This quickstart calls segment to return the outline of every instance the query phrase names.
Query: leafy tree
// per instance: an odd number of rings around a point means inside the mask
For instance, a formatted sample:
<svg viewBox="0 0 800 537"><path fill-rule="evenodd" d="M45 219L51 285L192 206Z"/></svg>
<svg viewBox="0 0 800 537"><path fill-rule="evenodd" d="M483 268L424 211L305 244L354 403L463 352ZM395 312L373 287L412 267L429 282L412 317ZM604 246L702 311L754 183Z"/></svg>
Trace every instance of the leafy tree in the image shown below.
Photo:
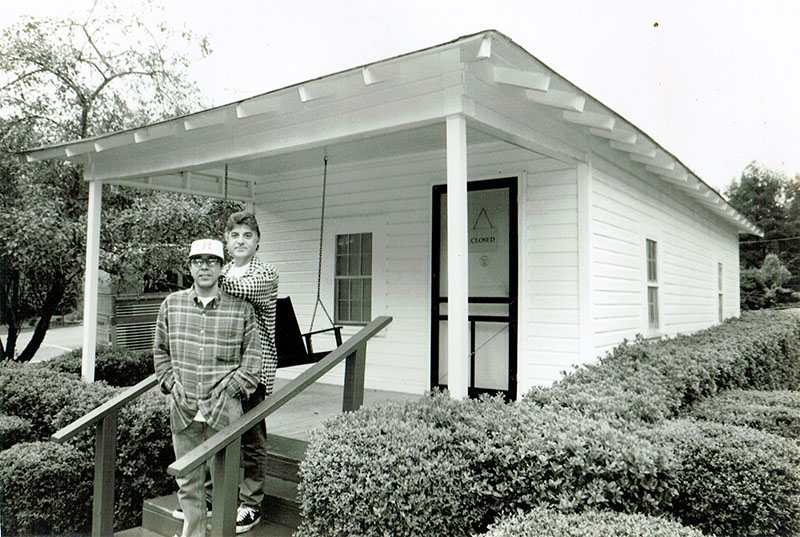
<svg viewBox="0 0 800 537"><path fill-rule="evenodd" d="M22 362L32 358L44 337L53 314L66 299L77 296L85 249L84 233L87 190L80 168L61 162L21 164L14 153L22 148L97 135L185 113L201 105L200 93L186 74L193 50L202 55L210 52L207 40L195 38L190 32L175 32L153 15L155 5L148 0L119 4L97 0L86 14L64 19L24 19L4 30L0 39L0 174L2 198L0 202L0 307L9 332L5 347L0 344L3 358L15 358L16 336L27 317L39 317L30 343L16 358ZM127 195L113 195L106 209L113 212L115 200L121 202Z"/></svg>
<svg viewBox="0 0 800 537"><path fill-rule="evenodd" d="M740 259L745 268L758 267L768 253L779 253L779 244L774 240L786 237L786 214L784 208L787 180L783 174L771 170L753 161L746 167L739 180L735 180L727 187L726 194L730 204L764 232L764 239L753 236L746 236L740 249Z"/></svg>
<svg viewBox="0 0 800 537"><path fill-rule="evenodd" d="M768 254L764 260L760 268L749 268L741 270L740 284L742 308L749 310L767 308L790 301L792 297L792 291L783 287L791 279L791 274L776 254Z"/></svg>
<svg viewBox="0 0 800 537"><path fill-rule="evenodd" d="M751 162L744 170L740 179L732 182L726 190L726 195L731 203L736 209L764 231L764 238L744 234L740 240L740 262L743 270L750 269L758 269L769 254L775 254L794 276L787 285L800 289L800 219L800 175L791 180L784 175L769 169L755 162Z"/></svg>

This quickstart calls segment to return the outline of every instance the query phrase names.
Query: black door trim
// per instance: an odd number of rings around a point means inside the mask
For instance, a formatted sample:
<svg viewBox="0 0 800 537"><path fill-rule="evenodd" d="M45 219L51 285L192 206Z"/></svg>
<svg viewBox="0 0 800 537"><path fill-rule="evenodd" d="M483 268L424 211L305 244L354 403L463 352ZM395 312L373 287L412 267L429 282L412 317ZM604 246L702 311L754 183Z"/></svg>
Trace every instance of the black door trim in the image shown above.
<svg viewBox="0 0 800 537"><path fill-rule="evenodd" d="M473 387L474 377L474 356L470 361L470 386L468 390L469 397L477 397L484 393L501 394L508 400L515 400L517 396L518 318L518 264L519 260L518 243L518 177L507 177L502 178L467 182L467 192L474 191L509 188L509 233L510 237L509 254L509 297L469 297L469 303L483 303L508 304L508 316L469 316L470 326L471 353L475 348L475 322L499 322L508 323L509 333L508 390L497 390L481 389ZM441 238L441 198L447 191L447 185L433 185L432 196L432 267L430 316L431 320L431 368L430 385L432 389L446 389L448 385L439 383L439 322L448 318L440 312L440 304L447 302L447 297L439 296L441 280L440 254Z"/></svg>

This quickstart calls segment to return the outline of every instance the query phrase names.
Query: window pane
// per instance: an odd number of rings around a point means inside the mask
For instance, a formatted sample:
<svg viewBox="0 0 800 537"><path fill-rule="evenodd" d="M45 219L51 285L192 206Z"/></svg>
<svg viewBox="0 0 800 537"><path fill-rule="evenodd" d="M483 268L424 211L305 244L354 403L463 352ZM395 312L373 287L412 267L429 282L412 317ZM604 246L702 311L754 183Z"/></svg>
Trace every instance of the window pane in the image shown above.
<svg viewBox="0 0 800 537"><path fill-rule="evenodd" d="M360 302L356 301L349 302L350 307L350 311L349 320L355 322L360 322L362 321L360 313Z"/></svg>
<svg viewBox="0 0 800 537"><path fill-rule="evenodd" d="M362 284L361 280L354 279L350 281L350 296L351 300L356 301L362 301Z"/></svg>
<svg viewBox="0 0 800 537"><path fill-rule="evenodd" d="M338 276L347 275L347 255L336 255L336 264L335 275Z"/></svg>
<svg viewBox="0 0 800 537"><path fill-rule="evenodd" d="M348 250L347 246L348 244L348 240L347 235L337 235L337 255L346 254Z"/></svg>
<svg viewBox="0 0 800 537"><path fill-rule="evenodd" d="M646 244L647 266L647 280L653 282L657 281L657 274L656 270L657 266L657 261L656 242L651 240L647 239Z"/></svg>
<svg viewBox="0 0 800 537"><path fill-rule="evenodd" d="M650 328L659 328L658 309L658 288L654 287L648 287L648 319Z"/></svg>
<svg viewBox="0 0 800 537"><path fill-rule="evenodd" d="M372 272L371 269L372 262L371 264L372 258L371 253L363 253L362 258L361 275L367 276L371 276Z"/></svg>

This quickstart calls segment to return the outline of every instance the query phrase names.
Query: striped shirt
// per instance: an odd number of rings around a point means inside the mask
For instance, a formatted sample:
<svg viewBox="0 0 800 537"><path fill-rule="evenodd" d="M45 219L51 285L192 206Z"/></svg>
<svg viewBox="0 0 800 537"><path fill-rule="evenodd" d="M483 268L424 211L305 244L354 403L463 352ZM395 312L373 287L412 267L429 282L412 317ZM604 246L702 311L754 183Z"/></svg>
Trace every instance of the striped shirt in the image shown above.
<svg viewBox="0 0 800 537"><path fill-rule="evenodd" d="M241 404L239 400L255 391L261 366L261 349L253 307L246 302L221 292L204 307L195 290L191 288L170 294L161 304L156 325L154 348L154 365L160 389L163 393L172 394L171 411L171 424L173 432L182 430L189 426L199 410L212 428L219 430L241 415Z"/></svg>
<svg viewBox="0 0 800 537"><path fill-rule="evenodd" d="M276 306L279 276L277 271L273 265L261 261L254 256L250 261L244 274L238 277L227 277L233 263L229 263L221 270L220 288L231 295L242 298L254 306L263 355L262 366L260 381L265 387L266 396L273 392L277 363L277 354L275 340Z"/></svg>

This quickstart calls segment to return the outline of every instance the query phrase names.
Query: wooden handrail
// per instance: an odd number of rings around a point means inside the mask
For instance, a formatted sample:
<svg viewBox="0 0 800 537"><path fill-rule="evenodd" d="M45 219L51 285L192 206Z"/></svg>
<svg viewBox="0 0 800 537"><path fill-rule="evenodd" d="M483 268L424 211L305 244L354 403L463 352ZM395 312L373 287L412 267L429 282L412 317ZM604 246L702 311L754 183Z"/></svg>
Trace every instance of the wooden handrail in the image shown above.
<svg viewBox="0 0 800 537"><path fill-rule="evenodd" d="M184 476L236 441L256 424L281 407L341 362L365 347L368 340L383 329L392 321L392 317L379 316L318 362L314 364L282 388L275 392L246 414L171 464L167 469L168 473L177 477ZM363 387L363 378L360 383Z"/></svg>
<svg viewBox="0 0 800 537"><path fill-rule="evenodd" d="M114 412L153 387L158 383L155 374L141 381L137 384L128 388L124 391L78 419L51 435L51 441L59 443L63 443L73 438L88 428L104 419L105 417Z"/></svg>
<svg viewBox="0 0 800 537"><path fill-rule="evenodd" d="M51 441L63 444L94 425L96 430L92 518L92 537L104 537L113 535L114 496L114 487L116 463L116 443L117 421L120 408L150 389L157 385L156 375L151 375L134 386L130 387L80 418L51 435Z"/></svg>

